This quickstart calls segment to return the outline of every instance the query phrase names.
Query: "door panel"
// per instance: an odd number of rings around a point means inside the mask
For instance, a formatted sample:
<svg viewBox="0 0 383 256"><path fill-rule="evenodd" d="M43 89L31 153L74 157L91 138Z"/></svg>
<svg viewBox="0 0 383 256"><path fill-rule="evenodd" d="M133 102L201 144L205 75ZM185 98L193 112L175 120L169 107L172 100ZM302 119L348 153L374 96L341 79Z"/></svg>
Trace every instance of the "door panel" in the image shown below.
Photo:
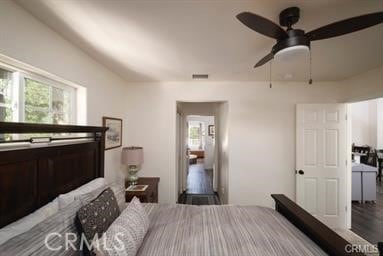
<svg viewBox="0 0 383 256"><path fill-rule="evenodd" d="M346 220L345 222L346 188L345 184L346 172L346 155L347 151L346 140L346 106L343 104L301 104L297 106L297 132L296 137L297 141L296 154L296 169L303 171L296 174L296 197L298 203L309 212L330 227L334 227L345 228Z"/></svg>
<svg viewBox="0 0 383 256"><path fill-rule="evenodd" d="M338 195L338 179L326 179L325 184L326 188L325 209L325 215L328 216L337 216L338 214L338 199L337 201Z"/></svg>
<svg viewBox="0 0 383 256"><path fill-rule="evenodd" d="M316 166L317 164L317 131L308 129L304 131L304 145L305 153L304 157L306 166Z"/></svg>
<svg viewBox="0 0 383 256"><path fill-rule="evenodd" d="M318 183L316 178L309 177L304 179L305 191L304 191L306 195L305 198L305 209L310 213L315 216L318 212L318 199L317 201L318 195Z"/></svg>
<svg viewBox="0 0 383 256"><path fill-rule="evenodd" d="M338 146L339 142L338 137L338 130L332 129L327 129L325 132L325 148L324 146L325 152L325 159L324 161L325 167L338 167L339 163L338 158Z"/></svg>

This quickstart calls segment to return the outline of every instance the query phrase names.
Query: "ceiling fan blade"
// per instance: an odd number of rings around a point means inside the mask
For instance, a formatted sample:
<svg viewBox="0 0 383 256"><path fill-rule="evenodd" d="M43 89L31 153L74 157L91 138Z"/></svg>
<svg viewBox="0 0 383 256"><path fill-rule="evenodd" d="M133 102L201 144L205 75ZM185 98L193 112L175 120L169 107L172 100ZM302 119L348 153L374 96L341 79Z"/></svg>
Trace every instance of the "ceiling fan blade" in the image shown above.
<svg viewBox="0 0 383 256"><path fill-rule="evenodd" d="M378 24L383 23L383 12L376 12L378 13L373 13L359 16L340 21L324 26L314 30L307 33L306 34L309 38L312 41L325 39L339 36L350 33L370 27Z"/></svg>
<svg viewBox="0 0 383 256"><path fill-rule="evenodd" d="M273 59L274 55L271 53L270 53L264 57L259 61L258 62L254 67L255 68L256 68L263 65L269 61Z"/></svg>
<svg viewBox="0 0 383 256"><path fill-rule="evenodd" d="M245 25L253 30L266 36L279 40L287 37L287 33L280 26L269 20L265 18L255 14L248 12L242 12L236 16L238 20L242 22Z"/></svg>

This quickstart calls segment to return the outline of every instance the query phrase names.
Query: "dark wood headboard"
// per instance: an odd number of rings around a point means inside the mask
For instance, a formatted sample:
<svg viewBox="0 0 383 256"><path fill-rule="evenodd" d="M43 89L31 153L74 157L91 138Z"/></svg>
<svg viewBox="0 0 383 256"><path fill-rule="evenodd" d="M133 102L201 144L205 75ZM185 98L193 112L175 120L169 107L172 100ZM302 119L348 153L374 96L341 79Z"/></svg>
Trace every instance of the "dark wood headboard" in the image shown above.
<svg viewBox="0 0 383 256"><path fill-rule="evenodd" d="M24 123L12 123L0 122L0 134L40 134L52 133L56 134L65 133L85 133L87 137L75 137L71 140L63 143L48 143L47 145L39 147L30 147L12 148L6 149L0 148L0 228L30 213L51 201L60 194L68 192L86 183L95 178L104 176L104 160L105 132L108 128L102 127L62 125L28 124Z"/></svg>

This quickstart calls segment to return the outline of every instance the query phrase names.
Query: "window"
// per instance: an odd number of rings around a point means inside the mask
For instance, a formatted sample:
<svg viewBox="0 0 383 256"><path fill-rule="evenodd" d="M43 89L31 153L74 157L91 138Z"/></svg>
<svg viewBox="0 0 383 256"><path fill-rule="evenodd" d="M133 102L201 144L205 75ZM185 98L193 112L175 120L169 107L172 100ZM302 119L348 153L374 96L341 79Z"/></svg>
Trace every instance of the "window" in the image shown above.
<svg viewBox="0 0 383 256"><path fill-rule="evenodd" d="M44 77L30 74L26 74L21 71L13 70L7 70L0 67L0 121L26 122L31 123L67 124L75 123L75 102L76 88L48 79Z"/></svg>
<svg viewBox="0 0 383 256"><path fill-rule="evenodd" d="M55 87L32 79L27 78L25 79L24 98L24 121L34 123L42 123L65 124L71 123L71 90Z"/></svg>
<svg viewBox="0 0 383 256"><path fill-rule="evenodd" d="M203 149L204 147L205 141L204 143L205 129L203 123L194 121L189 121L189 133L188 140L189 140L188 144L190 149Z"/></svg>
<svg viewBox="0 0 383 256"><path fill-rule="evenodd" d="M0 121L11 121L13 120L12 113L12 72L2 69L0 69Z"/></svg>

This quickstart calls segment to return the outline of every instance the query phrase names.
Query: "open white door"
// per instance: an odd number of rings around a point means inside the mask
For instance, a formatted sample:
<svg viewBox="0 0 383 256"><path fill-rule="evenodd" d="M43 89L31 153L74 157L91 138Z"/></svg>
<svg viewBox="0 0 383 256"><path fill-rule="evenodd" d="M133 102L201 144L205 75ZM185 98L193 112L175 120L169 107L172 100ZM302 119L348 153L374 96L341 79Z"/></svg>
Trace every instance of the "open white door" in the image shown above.
<svg viewBox="0 0 383 256"><path fill-rule="evenodd" d="M328 226L334 228L346 228L346 177L347 129L346 104L299 104L297 107L297 124L296 171L296 195L297 203Z"/></svg>

